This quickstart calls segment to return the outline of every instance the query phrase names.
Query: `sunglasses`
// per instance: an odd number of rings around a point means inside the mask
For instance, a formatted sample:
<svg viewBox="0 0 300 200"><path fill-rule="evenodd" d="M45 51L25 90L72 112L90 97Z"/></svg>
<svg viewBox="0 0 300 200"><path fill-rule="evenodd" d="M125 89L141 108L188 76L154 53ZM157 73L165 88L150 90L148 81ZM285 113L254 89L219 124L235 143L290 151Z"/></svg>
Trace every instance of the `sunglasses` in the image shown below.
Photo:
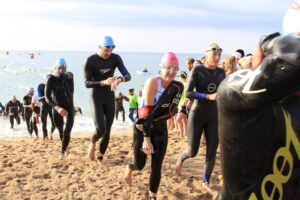
<svg viewBox="0 0 300 200"><path fill-rule="evenodd" d="M222 48L212 48L210 50L206 50L209 52L210 51L214 52L212 53L218 52L222 53Z"/></svg>

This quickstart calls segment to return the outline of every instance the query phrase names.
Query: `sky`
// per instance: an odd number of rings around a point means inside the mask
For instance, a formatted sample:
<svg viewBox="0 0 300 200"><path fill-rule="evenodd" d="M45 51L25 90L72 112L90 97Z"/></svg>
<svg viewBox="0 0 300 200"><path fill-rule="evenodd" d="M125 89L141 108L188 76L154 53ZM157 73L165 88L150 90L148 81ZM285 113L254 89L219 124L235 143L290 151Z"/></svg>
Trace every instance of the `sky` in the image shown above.
<svg viewBox="0 0 300 200"><path fill-rule="evenodd" d="M282 33L282 21L285 13L292 4L294 0L253 0L249 1L227 0L114 0L107 1L97 0L0 0L0 50L60 50L83 51L96 51L100 42L105 35L113 36L118 51L129 52L164 52L171 51L179 53L202 53L210 43L217 42L227 54L239 48L245 49L246 53L254 51L258 43L260 36L278 31Z"/></svg>

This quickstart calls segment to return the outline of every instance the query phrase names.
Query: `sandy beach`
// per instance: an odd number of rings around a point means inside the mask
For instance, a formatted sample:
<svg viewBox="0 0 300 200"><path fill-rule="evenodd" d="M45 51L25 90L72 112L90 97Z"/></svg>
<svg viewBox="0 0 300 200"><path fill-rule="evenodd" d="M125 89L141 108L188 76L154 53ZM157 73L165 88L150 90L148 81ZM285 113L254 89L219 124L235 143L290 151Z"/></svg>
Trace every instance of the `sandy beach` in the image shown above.
<svg viewBox="0 0 300 200"><path fill-rule="evenodd" d="M0 200L13 199L21 199L25 200L42 199L90 199L113 200L146 200L148 195L148 184L150 169L149 160L143 171L135 172L132 185L128 186L123 180L125 166L132 157L131 145L132 141L132 132L128 130L126 131L116 131L112 132L109 147L105 156L102 164L88 160L87 155L87 149L90 139L90 133L81 134L80 137L72 138L69 148L69 152L67 158L63 160L59 160L60 144L57 134L53 141L48 141L28 139L0 140ZM158 193L158 200L197 200L212 199L212 195L207 190L201 186L201 177L203 173L203 169L205 150L205 146L202 145L196 158L190 159L185 162L183 167L182 176L179 177L174 174L174 165L179 155L183 150L186 145L186 139L182 139L176 134L169 134L169 141L167 153L164 160L160 187ZM221 174L220 169L219 152L218 151L216 164L212 179L212 188L216 191L221 189L218 183L218 176Z"/></svg>

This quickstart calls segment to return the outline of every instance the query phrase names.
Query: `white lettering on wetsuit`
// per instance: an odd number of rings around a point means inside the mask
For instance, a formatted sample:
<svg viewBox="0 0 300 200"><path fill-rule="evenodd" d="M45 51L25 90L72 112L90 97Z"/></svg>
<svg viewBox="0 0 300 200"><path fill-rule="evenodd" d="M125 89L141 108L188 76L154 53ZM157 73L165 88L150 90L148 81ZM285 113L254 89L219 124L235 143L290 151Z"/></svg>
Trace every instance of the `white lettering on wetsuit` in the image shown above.
<svg viewBox="0 0 300 200"><path fill-rule="evenodd" d="M261 70L259 69L257 69L253 71L249 69L245 69L247 70L240 70L233 73L229 75L228 81L230 85L235 86L239 86L245 83L246 83L242 91L242 93L249 94L253 94L262 93L266 91L266 89L252 90L251 89L251 88L256 77L261 74Z"/></svg>

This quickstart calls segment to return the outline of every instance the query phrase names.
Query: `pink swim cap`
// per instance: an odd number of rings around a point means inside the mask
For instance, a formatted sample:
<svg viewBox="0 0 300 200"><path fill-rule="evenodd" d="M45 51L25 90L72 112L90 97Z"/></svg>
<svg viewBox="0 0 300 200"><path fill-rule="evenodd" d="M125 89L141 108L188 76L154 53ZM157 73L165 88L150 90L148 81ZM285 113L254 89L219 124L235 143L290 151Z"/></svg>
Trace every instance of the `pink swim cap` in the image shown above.
<svg viewBox="0 0 300 200"><path fill-rule="evenodd" d="M167 52L169 53L164 54L162 58L161 59L161 65L166 64L173 64L178 65L179 63L178 59L175 53L171 52Z"/></svg>

